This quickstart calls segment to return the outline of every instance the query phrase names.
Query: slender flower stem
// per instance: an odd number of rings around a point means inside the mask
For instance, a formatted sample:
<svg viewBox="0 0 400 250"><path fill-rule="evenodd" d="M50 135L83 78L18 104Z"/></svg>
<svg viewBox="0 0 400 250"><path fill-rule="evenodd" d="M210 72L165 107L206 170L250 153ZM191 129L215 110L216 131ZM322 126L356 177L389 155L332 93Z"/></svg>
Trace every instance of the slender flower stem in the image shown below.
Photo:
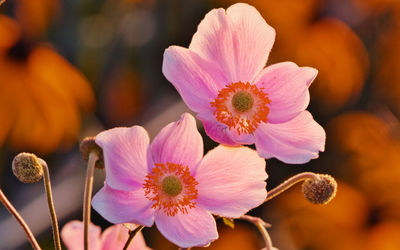
<svg viewBox="0 0 400 250"><path fill-rule="evenodd" d="M262 236L265 243L265 248L262 249L268 250L272 250L273 248L271 239L266 229L266 227L268 227L271 225L265 222L260 218L247 215L244 215L239 218L240 219L245 220L250 222L254 224L258 229Z"/></svg>
<svg viewBox="0 0 400 250"><path fill-rule="evenodd" d="M309 179L315 179L319 178L318 174L317 174L310 172L305 172L298 174L288 179L273 189L268 192L266 200L263 202L266 202L272 199L288 189L297 183L302 182Z"/></svg>
<svg viewBox="0 0 400 250"><path fill-rule="evenodd" d="M89 249L89 225L91 214L91 201L93 186L94 174L94 170L96 162L99 158L98 154L94 151L90 151L89 155L85 185L84 196L83 211L84 233L84 249L87 250Z"/></svg>
<svg viewBox="0 0 400 250"><path fill-rule="evenodd" d="M14 217L18 222L21 226L25 232L33 248L33 249L37 250L41 250L41 249L35 237L28 226L24 220L14 207L10 202L0 188L0 201Z"/></svg>
<svg viewBox="0 0 400 250"><path fill-rule="evenodd" d="M271 239L265 227L259 222L260 223L256 223L256 225L262 236L265 243L265 249L268 250L272 250L273 248Z"/></svg>
<svg viewBox="0 0 400 250"><path fill-rule="evenodd" d="M271 225L263 220L261 218L247 215L242 215L239 219L248 221L254 224L259 223L265 227L267 228L271 227Z"/></svg>
<svg viewBox="0 0 400 250"><path fill-rule="evenodd" d="M123 250L127 250L129 246L133 240L136 234L140 232L144 227L145 226L141 225L139 226L132 231L129 232L129 236L127 242L126 242L124 247Z"/></svg>
<svg viewBox="0 0 400 250"><path fill-rule="evenodd" d="M60 250L61 250L61 244L58 225L57 217L55 211L52 193L50 178L49 170L46 162L40 159L39 159L44 171L44 185L46 193L49 210L51 217L53 233L53 237L55 248L55 249Z"/></svg>

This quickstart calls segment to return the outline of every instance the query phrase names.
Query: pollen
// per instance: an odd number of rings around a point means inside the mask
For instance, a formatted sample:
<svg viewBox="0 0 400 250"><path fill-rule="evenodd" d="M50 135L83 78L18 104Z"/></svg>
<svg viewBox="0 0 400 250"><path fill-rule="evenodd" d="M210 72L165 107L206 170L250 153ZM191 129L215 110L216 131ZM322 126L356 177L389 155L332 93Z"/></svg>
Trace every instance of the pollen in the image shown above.
<svg viewBox="0 0 400 250"><path fill-rule="evenodd" d="M196 188L198 183L190 173L188 167L181 164L177 164L168 162L166 164L162 163L154 163L155 166L152 170L146 177L143 186L146 198L154 202L151 208L162 210L167 216L173 216L180 212L187 214L189 209L196 207L196 200L198 196L198 192Z"/></svg>
<svg viewBox="0 0 400 250"><path fill-rule="evenodd" d="M249 134L253 133L261 122L267 122L270 101L263 88L259 88L256 86L249 83L237 82L228 85L219 91L218 96L210 103L211 107L215 108L213 114L218 121L227 125L229 129L236 130L239 135L243 133L245 134Z"/></svg>

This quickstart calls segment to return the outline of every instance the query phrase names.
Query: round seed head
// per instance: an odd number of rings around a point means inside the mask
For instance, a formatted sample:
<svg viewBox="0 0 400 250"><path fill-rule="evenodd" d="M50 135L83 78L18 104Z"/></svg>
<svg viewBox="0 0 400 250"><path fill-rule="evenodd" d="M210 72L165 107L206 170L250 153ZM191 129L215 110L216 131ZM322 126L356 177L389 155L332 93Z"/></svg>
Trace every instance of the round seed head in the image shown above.
<svg viewBox="0 0 400 250"><path fill-rule="evenodd" d="M311 203L318 204L327 204L335 197L337 188L337 183L333 177L329 175L318 175L319 178L313 179L309 179L303 182L302 191L304 195Z"/></svg>
<svg viewBox="0 0 400 250"><path fill-rule="evenodd" d="M95 141L95 137L87 137L83 139L80 145L80 151L84 160L87 161L88 161L90 152L95 151L97 154L99 158L96 162L95 167L99 169L103 169L104 167L103 151L102 150L96 143Z"/></svg>
<svg viewBox="0 0 400 250"><path fill-rule="evenodd" d="M21 153L14 157L12 164L12 169L14 174L18 179L19 180L24 183L33 183L37 182L41 180L43 176L43 168L40 162L41 158L40 160L36 155L29 153Z"/></svg>

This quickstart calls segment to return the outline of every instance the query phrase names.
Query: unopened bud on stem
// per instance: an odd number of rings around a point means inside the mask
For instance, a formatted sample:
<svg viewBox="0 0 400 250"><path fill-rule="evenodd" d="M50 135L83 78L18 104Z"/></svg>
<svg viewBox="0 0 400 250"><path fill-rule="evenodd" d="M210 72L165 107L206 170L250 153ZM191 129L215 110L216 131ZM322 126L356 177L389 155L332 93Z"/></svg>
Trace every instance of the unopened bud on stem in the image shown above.
<svg viewBox="0 0 400 250"><path fill-rule="evenodd" d="M37 182L41 180L44 174L43 169L41 162L42 160L35 155L30 153L21 153L14 157L12 164L12 169L14 174L21 182L26 183L33 183Z"/></svg>
<svg viewBox="0 0 400 250"><path fill-rule="evenodd" d="M87 137L83 139L80 145L80 151L84 160L87 162L89 159L89 154L94 151L98 156L98 160L96 162L95 167L99 169L103 169L104 167L103 153L101 148L97 145L95 141L95 137Z"/></svg>
<svg viewBox="0 0 400 250"><path fill-rule="evenodd" d="M335 180L332 176L328 175L324 175L318 174L318 178L309 179L303 182L302 187L302 191L304 195L311 203L318 204L327 204L335 197L337 188L337 184Z"/></svg>

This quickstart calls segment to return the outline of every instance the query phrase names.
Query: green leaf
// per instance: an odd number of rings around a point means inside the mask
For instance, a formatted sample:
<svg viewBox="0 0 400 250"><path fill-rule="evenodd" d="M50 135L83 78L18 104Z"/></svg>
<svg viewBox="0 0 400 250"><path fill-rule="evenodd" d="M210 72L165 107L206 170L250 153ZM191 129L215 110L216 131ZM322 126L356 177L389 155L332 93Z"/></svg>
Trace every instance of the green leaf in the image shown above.
<svg viewBox="0 0 400 250"><path fill-rule="evenodd" d="M222 217L222 221L223 219L224 224L233 229L234 229L234 219L230 218Z"/></svg>

